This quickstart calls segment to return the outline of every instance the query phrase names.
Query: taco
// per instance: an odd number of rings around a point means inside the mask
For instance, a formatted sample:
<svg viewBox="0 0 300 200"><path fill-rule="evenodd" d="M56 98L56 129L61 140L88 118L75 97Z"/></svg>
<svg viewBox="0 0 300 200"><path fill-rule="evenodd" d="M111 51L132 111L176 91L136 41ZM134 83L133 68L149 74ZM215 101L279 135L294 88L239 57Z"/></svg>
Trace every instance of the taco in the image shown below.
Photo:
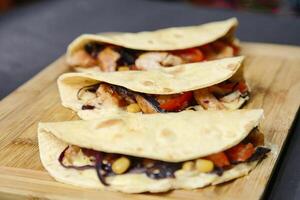
<svg viewBox="0 0 300 200"><path fill-rule="evenodd" d="M232 18L227 20L197 26L183 27L179 27L163 29L150 32L128 33L107 33L94 35L92 34L86 34L82 35L73 41L69 46L67 50L67 63L77 71L101 71L108 72L130 70L149 70L189 63L205 61L229 57L237 56L239 51L238 41L234 36L234 32L238 24L237 18Z"/></svg>
<svg viewBox="0 0 300 200"><path fill-rule="evenodd" d="M232 110L237 109L244 105L249 98L249 88L241 75L240 67L244 57L235 57L211 61L181 65L170 68L161 68L156 70L144 71L139 71L88 73L67 73L58 78L58 85L62 103L66 107L70 108L77 112L82 119L92 119L100 116L102 112L117 111L127 111L132 112L155 113L178 112L187 109L224 110Z"/></svg>
<svg viewBox="0 0 300 200"><path fill-rule="evenodd" d="M230 111L184 111L179 113L155 114L149 115L126 113L103 114L99 119L88 121L79 121L44 123L39 123L38 136L41 161L46 170L58 181L82 187L120 191L128 193L155 192L163 192L175 189L193 189L221 183L246 175L254 168L259 161L263 159L270 150L264 146L264 137L257 127L263 115L263 110L245 110Z"/></svg>

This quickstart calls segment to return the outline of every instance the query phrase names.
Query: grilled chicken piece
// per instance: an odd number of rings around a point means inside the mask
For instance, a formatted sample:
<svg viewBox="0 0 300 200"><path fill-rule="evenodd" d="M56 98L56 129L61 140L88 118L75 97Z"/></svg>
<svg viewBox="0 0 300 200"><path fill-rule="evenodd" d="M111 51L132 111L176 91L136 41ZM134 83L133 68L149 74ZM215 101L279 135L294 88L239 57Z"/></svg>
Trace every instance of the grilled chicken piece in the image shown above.
<svg viewBox="0 0 300 200"><path fill-rule="evenodd" d="M70 145L69 147L65 152L65 156L66 160L70 163L73 163L74 157L76 157L79 153L81 151L80 147L74 145Z"/></svg>
<svg viewBox="0 0 300 200"><path fill-rule="evenodd" d="M97 99L100 104L103 104L116 105L121 107L126 105L126 101L108 84L101 83L99 87L96 92Z"/></svg>
<svg viewBox="0 0 300 200"><path fill-rule="evenodd" d="M91 158L85 155L80 147L74 145L70 145L66 150L64 154L64 159L61 161L66 165L70 165L79 167L81 166L92 165L93 163L93 158Z"/></svg>
<svg viewBox="0 0 300 200"><path fill-rule="evenodd" d="M220 59L228 57L233 57L234 55L234 51L233 47L223 42L219 41L212 43L214 49L217 53L215 58L213 59Z"/></svg>
<svg viewBox="0 0 300 200"><path fill-rule="evenodd" d="M211 44L206 45L200 50L204 51L204 53L206 57L207 60L211 60L220 59L228 57L233 57L234 55L234 51L233 47L223 42L219 41L218 41Z"/></svg>
<svg viewBox="0 0 300 200"><path fill-rule="evenodd" d="M112 89L116 92L117 92L120 97L122 97L127 104L132 104L136 103L135 99L134 92L130 91L127 89L123 87L119 86L111 85Z"/></svg>
<svg viewBox="0 0 300 200"><path fill-rule="evenodd" d="M148 70L157 69L161 67L166 67L178 65L183 63L183 60L178 56L176 56L166 52L150 52L142 54L136 59L135 64L138 70Z"/></svg>
<svg viewBox="0 0 300 200"><path fill-rule="evenodd" d="M106 47L106 48L99 52L98 56L97 57L99 64L100 67L102 71L107 72L111 72L116 71L117 63L118 59L121 57L119 53L114 50L114 49L110 47Z"/></svg>
<svg viewBox="0 0 300 200"><path fill-rule="evenodd" d="M68 61L71 66L89 67L96 66L98 61L91 56L84 50L83 49L74 53Z"/></svg>
<svg viewBox="0 0 300 200"><path fill-rule="evenodd" d="M159 106L155 99L151 99L155 102L149 102L151 101L144 98L144 97L140 95L136 95L136 99L137 103L141 109L143 113L155 113L160 112L159 107L157 106Z"/></svg>
<svg viewBox="0 0 300 200"><path fill-rule="evenodd" d="M214 59L220 59L229 57L233 57L234 55L234 50L231 46L227 46L225 47L218 53L216 58Z"/></svg>
<svg viewBox="0 0 300 200"><path fill-rule="evenodd" d="M208 89L199 89L194 91L194 97L197 103L203 107L204 109L215 110L220 110L225 109L224 105L220 102L219 101L213 94L208 91Z"/></svg>

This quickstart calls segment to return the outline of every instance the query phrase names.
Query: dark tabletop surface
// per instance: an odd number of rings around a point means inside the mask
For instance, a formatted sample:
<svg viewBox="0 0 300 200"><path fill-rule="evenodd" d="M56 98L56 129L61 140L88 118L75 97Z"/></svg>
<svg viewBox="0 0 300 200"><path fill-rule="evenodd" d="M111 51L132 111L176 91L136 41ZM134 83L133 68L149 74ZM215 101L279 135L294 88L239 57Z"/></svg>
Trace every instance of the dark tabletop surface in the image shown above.
<svg viewBox="0 0 300 200"><path fill-rule="evenodd" d="M29 79L65 52L67 45L76 37L82 33L92 33L112 31L132 31L151 30L164 27L173 26L193 25L216 20L220 20L235 16L239 19L240 25L237 32L237 36L244 41L262 42L300 45L300 18L284 16L267 15L197 7L178 1L167 3L167 1L143 0L52 0L50 1L42 1L29 6L17 9L0 16L0 100L16 88ZM265 199L300 199L300 120L298 116L290 135L286 146L280 159L265 195Z"/></svg>

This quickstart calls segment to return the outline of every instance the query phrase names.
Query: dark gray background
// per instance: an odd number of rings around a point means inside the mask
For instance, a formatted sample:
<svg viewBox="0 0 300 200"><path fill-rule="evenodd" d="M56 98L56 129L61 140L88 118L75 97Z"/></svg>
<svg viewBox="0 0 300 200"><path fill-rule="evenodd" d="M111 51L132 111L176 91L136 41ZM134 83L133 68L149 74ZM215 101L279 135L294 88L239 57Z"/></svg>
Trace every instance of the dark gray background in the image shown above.
<svg viewBox="0 0 300 200"><path fill-rule="evenodd" d="M51 1L44 1L0 15L0 99L8 94L17 87L33 76L65 52L67 46L74 38L82 33L93 33L109 31L132 31L151 30L171 26L192 25L215 20L220 20L235 16L240 20L240 26L237 32L237 36L244 41L264 42L300 45L300 19L295 17L268 15L207 8L196 7L180 1L166 3L168 2L149 0L66 0L53 0ZM299 116L297 123L291 131L290 137L285 148L265 196L268 199L300 199L300 125ZM251 190L251 186L245 189Z"/></svg>

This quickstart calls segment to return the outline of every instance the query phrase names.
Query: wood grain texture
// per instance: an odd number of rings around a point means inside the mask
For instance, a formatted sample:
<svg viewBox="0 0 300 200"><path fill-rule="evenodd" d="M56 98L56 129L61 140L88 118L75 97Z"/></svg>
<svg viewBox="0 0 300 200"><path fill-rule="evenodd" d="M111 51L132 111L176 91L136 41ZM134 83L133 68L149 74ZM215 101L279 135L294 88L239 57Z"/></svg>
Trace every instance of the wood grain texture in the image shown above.
<svg viewBox="0 0 300 200"><path fill-rule="evenodd" d="M69 71L63 56L0 102L0 199L94 199L98 198L105 199L141 199L145 200L176 199L259 199L263 194L281 149L285 141L299 107L300 97L300 48L281 45L250 43L243 43L243 54L247 56L245 63L245 76L252 89L251 99L246 108L264 108L265 116L261 127L266 136L267 141L272 144L273 152L270 156L259 164L256 169L247 176L225 184L191 191L178 190L161 194L139 194L131 195L113 192L83 189L59 183L53 180L43 168L40 162L36 135L37 123L41 121L62 121L78 119L73 112L61 106L56 85L56 79L60 74Z"/></svg>

